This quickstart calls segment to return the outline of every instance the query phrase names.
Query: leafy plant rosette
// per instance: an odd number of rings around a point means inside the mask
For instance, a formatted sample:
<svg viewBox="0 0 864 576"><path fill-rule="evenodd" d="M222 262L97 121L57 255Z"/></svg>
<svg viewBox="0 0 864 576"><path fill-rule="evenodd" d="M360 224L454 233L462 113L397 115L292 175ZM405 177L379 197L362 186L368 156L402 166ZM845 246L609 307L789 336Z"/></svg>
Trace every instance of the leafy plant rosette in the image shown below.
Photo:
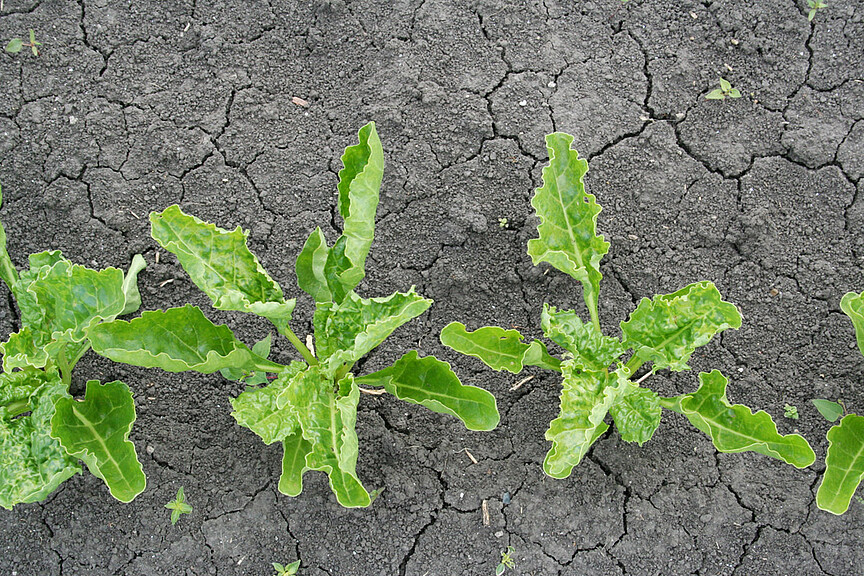
<svg viewBox="0 0 864 576"><path fill-rule="evenodd" d="M213 324L198 307L190 306L145 312L137 319L100 324L89 332L94 350L115 361L174 372L193 371L208 373L220 371L229 378L245 379L250 386L232 402L235 421L259 435L266 444L280 442L284 450L279 490L290 497L301 494L303 474L309 470L325 471L339 503L346 507L366 507L373 501L355 473L359 447L355 426L361 386L378 387L399 399L458 417L469 430L493 430L500 418L493 395L482 389L463 385L447 363L432 356L422 357L412 349L388 368L358 378L351 372L356 362L383 342L395 329L426 311L433 302L411 290L380 298L362 298L353 290L365 276L365 259L371 247L384 163L382 147L373 122L359 130L359 143L345 149L338 184L338 211L344 222L342 233L331 247L319 227L310 234L294 265L299 287L315 299L314 346L308 348L289 327L296 300L284 298L282 290L246 246L247 233L238 228L230 232L183 213L177 205L150 215L153 239L175 255L194 283L211 298L215 309L246 312L269 319L302 357L286 366L268 360L269 337L249 349L227 326ZM266 374L275 374L275 378L265 386Z"/></svg>
<svg viewBox="0 0 864 576"><path fill-rule="evenodd" d="M689 369L687 363L693 352L723 330L740 327L741 317L736 306L724 301L713 283L705 281L691 284L673 293L642 299L627 321L620 323L622 339L602 333L597 309L601 277L600 264L610 245L595 229L600 208L594 196L585 192L582 179L589 166L571 147L573 136L558 132L545 137L550 160L542 172L543 186L537 189L531 202L541 222L538 226L539 237L528 241L528 253L535 265L544 261L580 282L590 321L584 323L574 310L560 310L545 303L541 316L541 327L546 337L564 350L560 359L550 354L545 344L537 339L527 344L517 330L486 326L471 332L462 323L451 323L442 330L441 343L457 351L477 358L493 369L518 373L527 365L558 371L563 377L559 416L552 421L544 437L553 443L543 463L545 473L556 478L567 478L599 437L610 428L605 419L610 415L624 441L642 443L650 439L659 425L663 407L684 415L694 426L710 436L716 448L723 452L753 451L779 459L800 468L810 465L816 457L808 443L799 434L780 435L771 417L764 411L755 412L743 405L729 403L726 394L727 379L718 370L699 374L700 387L694 392L666 398L641 385L644 378L664 368L675 372ZM650 361L651 369L643 378L632 379L639 369ZM629 350L633 352L628 361L621 360Z"/></svg>
<svg viewBox="0 0 864 576"><path fill-rule="evenodd" d="M10 510L16 504L43 500L68 478L82 470L78 460L83 460L93 475L102 479L116 499L128 503L145 489L146 479L134 447L128 437L136 417L132 394L124 382L115 381L102 384L96 380L87 381L84 400L74 400L70 393L72 370L89 348L88 330L97 324L137 310L141 302L137 286L137 274L147 265L142 257L136 254L126 275L115 267L98 271L70 263L58 250L29 255L29 269L18 273L7 252L5 231L0 223L0 277L10 289L20 312L20 329L0 345L3 371L0 375L0 505Z"/></svg>
<svg viewBox="0 0 864 576"><path fill-rule="evenodd" d="M864 477L864 416L849 413L845 415L838 424L830 428L827 434L829 445L826 458L826 469L816 497L817 506L821 509L839 515L847 511L854 494ZM858 293L851 292L844 295L840 304L842 310L851 320L855 330L857 343L860 351L864 356L864 292ZM821 400L822 405L814 401L821 413L833 422L843 414L843 408L838 404ZM838 410L835 414L827 414L832 405Z"/></svg>

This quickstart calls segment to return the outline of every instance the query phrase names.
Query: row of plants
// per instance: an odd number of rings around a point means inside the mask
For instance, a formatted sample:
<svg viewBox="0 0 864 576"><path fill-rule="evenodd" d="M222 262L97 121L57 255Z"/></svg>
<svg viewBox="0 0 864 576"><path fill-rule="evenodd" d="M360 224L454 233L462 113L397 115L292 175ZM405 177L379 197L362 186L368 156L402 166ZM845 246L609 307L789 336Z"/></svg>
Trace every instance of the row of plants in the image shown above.
<svg viewBox="0 0 864 576"><path fill-rule="evenodd" d="M279 492L299 496L307 470L324 471L340 505L365 508L375 499L356 474L359 444L355 426L361 390L384 394L460 419L468 430L490 431L500 423L495 397L483 389L462 384L447 362L411 349L387 368L366 374L355 373L356 364L400 326L425 312L433 303L411 289L383 297L363 298L354 291L365 275L365 261L372 244L384 164L383 151L373 122L360 129L358 143L345 149L337 189L342 233L331 246L319 227L310 234L294 264L299 288L314 299L313 335L304 343L290 327L297 299L288 298L247 246L247 231L225 230L185 213L176 205L150 215L152 238L176 257L194 284L208 296L217 310L246 312L267 319L298 353L287 366L270 360L271 335L247 347L227 326L214 324L199 307L190 305L146 312L130 320L117 319L140 308L137 275L146 265L138 254L126 274L113 268L97 271L73 264L54 251L30 255L29 269L18 273L7 252L5 233L0 225L0 277L10 288L19 309L20 329L1 345L3 367L0 382L0 506L41 500L86 465L120 501L129 502L145 488L146 481L129 434L136 415L132 393L125 383L88 381L83 401L70 396L71 370L88 349L117 362L174 372L215 373L246 384L246 390L231 400L235 420L269 444L281 442L283 453ZM727 378L718 370L700 373L696 391L663 398L642 383L659 370L683 371L695 350L726 329L741 327L738 307L724 300L713 283L704 281L642 301L620 326L621 338L603 333L599 319L600 262L610 246L596 230L600 207L582 183L589 165L571 148L573 136L556 132L545 137L550 159L531 203L539 218L538 236L527 243L534 265L548 264L579 281L589 318L544 303L539 323L553 350L540 340L527 341L517 330L488 326L471 331L456 321L441 330L441 343L494 369L518 373L530 365L560 373L562 381L559 416L550 422L545 438L552 443L542 467L551 478L567 478L613 421L622 439L643 445L658 428L664 408L683 415L722 452L754 451L803 469L815 462L815 453L802 435L781 435L769 414L727 401ZM849 414L830 430L826 472L817 495L817 506L836 514L844 513L864 474L864 417ZM840 305L852 320L864 355L864 294L849 293Z"/></svg>

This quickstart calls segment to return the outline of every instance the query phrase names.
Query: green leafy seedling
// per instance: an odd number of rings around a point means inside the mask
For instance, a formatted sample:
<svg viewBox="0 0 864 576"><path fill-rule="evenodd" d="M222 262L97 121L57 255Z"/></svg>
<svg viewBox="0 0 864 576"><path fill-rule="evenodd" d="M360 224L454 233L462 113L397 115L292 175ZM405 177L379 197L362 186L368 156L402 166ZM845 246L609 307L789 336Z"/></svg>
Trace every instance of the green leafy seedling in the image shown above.
<svg viewBox="0 0 864 576"><path fill-rule="evenodd" d="M500 563L496 567L495 572L495 576L500 576L504 573L507 568L511 568L511 569L515 567L515 562L511 557L515 550L513 546L508 546L506 550L501 552L501 559Z"/></svg>
<svg viewBox="0 0 864 576"><path fill-rule="evenodd" d="M730 82L721 77L719 78L720 88L710 91L705 98L709 100L723 100L727 98L740 98L742 93L736 88L732 87Z"/></svg>
<svg viewBox="0 0 864 576"><path fill-rule="evenodd" d="M623 440L642 444L650 439L659 425L663 408L682 414L698 429L709 435L717 449L723 452L756 451L802 468L811 465L816 456L804 438L796 434L781 436L771 418L764 410L754 413L746 406L729 403L726 394L727 379L717 370L699 374L700 386L696 391L666 398L640 384L661 368L677 372L690 369L687 363L696 349L708 343L715 334L742 325L737 307L723 300L713 283L705 281L691 284L673 293L642 299L628 320L620 323L622 338L604 334L599 321L598 302L601 278L600 262L611 246L595 229L600 209L594 196L585 192L583 178L589 166L571 147L574 137L558 132L545 137L550 160L542 172L543 186L537 189L531 202L540 220L539 237L528 241L528 253L535 265L546 262L581 283L583 299L591 319L585 323L574 310L559 310L544 303L540 325L546 337L565 351L560 358L551 355L542 340L526 343L517 330L486 326L471 332L461 323L451 323L441 331L441 342L459 352L478 358L493 369L519 373L526 366L536 366L561 373L560 416L552 421L544 437L553 443L543 463L545 473L556 478L568 477L595 441L607 431L606 416L611 416ZM646 362L652 366L641 378L633 379ZM632 351L628 361L621 359L628 351Z"/></svg>
<svg viewBox="0 0 864 576"><path fill-rule="evenodd" d="M25 42L19 38L12 38L8 43L5 49L8 53L13 54L20 52L25 46L30 48L35 57L39 55L38 46L42 46L42 43L35 40L35 33L33 29L29 29L29 42Z"/></svg>
<svg viewBox="0 0 864 576"><path fill-rule="evenodd" d="M178 490L175 499L169 502L165 506L165 508L172 510L171 517L171 524L175 526L177 522L182 514L189 514L193 511L193 507L186 502L184 488L181 486Z"/></svg>
<svg viewBox="0 0 864 576"><path fill-rule="evenodd" d="M0 277L10 289L20 312L20 329L0 345L3 371L0 375L0 506L10 509L17 504L43 500L64 481L82 470L78 460L83 460L92 473L103 480L114 497L123 502L130 502L145 488L146 480L134 446L127 438L136 417L133 397L127 385L119 381L102 384L96 380L87 381L84 400L74 400L69 392L73 368L90 347L89 330L97 324L137 310L141 303L136 276L147 265L142 257L136 254L127 275L114 267L98 271L72 264L57 250L29 255L29 269L18 272L7 253L5 229L0 223Z"/></svg>
<svg viewBox="0 0 864 576"><path fill-rule="evenodd" d="M822 9L827 8L828 5L824 2L820 0L808 0L808 5L810 9L808 13L808 21L812 21L814 18L818 10Z"/></svg>
<svg viewBox="0 0 864 576"><path fill-rule="evenodd" d="M790 419L794 420L798 420L799 416L797 407L789 404L784 404L784 417Z"/></svg>
<svg viewBox="0 0 864 576"><path fill-rule="evenodd" d="M276 572L276 576L291 576L296 575L300 565L300 559L287 565L283 565L275 562L271 564Z"/></svg>
<svg viewBox="0 0 864 576"><path fill-rule="evenodd" d="M819 508L837 515L845 513L848 509L852 498L864 477L864 416L850 413L842 417L839 424L831 427L827 434L829 445L825 462L826 468L822 481L817 491L816 502ZM852 321L859 350L864 355L864 292L860 293L851 292L844 295L840 304L842 310ZM814 405L827 420L834 422L845 413L845 408L842 404L825 400L813 400Z"/></svg>
<svg viewBox="0 0 864 576"><path fill-rule="evenodd" d="M342 234L329 246L320 227L312 231L297 259L295 269L299 287L316 301L313 319L314 345L308 348L289 326L296 300L285 298L281 289L246 246L247 233L238 228L230 232L183 213L177 205L150 215L153 239L176 256L194 283L210 297L216 309L250 313L268 319L296 350L300 358L286 366L267 359L270 344L249 348L225 325L214 325L198 307L190 306L146 312L130 322L116 321L98 326L89 333L95 351L115 361L174 372L193 371L208 373L228 369L227 376L241 378L248 374L275 374L275 379L265 386L250 386L231 402L237 423L255 432L267 444L280 442L283 448L282 475L277 488L292 497L301 494L303 474L310 470L325 471L339 503L347 507L368 507L373 499L355 474L359 448L355 425L361 388L376 387L375 393L389 393L395 398L459 418L469 430L489 430L498 425L499 415L493 395L479 388L463 385L447 363L432 356L422 357L412 349L390 366L368 375L356 376L351 372L356 363L400 326L425 312L433 302L411 290L378 298L362 298L353 290L365 276L365 261L372 244L383 169L383 151L373 122L359 130L359 143L344 150L338 186L338 209L344 223Z"/></svg>
<svg viewBox="0 0 864 576"><path fill-rule="evenodd" d="M507 228L509 223L507 217L503 217L498 219L499 228Z"/></svg>

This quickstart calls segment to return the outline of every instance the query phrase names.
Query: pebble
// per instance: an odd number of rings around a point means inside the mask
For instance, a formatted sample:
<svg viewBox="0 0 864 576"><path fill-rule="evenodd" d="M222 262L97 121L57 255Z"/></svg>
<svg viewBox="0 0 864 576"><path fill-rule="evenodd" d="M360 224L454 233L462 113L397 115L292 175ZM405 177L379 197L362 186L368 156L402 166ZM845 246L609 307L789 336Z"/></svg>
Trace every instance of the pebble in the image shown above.
<svg viewBox="0 0 864 576"><path fill-rule="evenodd" d="M505 506L510 504L511 502L511 496L509 492L505 492L502 496L502 502Z"/></svg>
<svg viewBox="0 0 864 576"><path fill-rule="evenodd" d="M527 102L526 100L522 100L519 102L519 106L523 107L527 106Z"/></svg>

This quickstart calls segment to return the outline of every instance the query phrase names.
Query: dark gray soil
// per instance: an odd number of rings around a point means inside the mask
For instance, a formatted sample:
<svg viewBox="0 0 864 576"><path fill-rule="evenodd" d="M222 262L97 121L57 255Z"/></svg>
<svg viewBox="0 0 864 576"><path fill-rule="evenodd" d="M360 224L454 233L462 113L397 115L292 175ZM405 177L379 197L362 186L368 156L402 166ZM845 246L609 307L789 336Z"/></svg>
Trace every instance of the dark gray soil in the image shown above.
<svg viewBox="0 0 864 576"><path fill-rule="evenodd" d="M121 1L5 0L0 17L0 42L34 29L43 53L0 54L0 177L10 252L20 268L28 253L56 247L80 264L123 267L140 251L151 264L140 277L145 310L193 301L250 343L266 334L267 326L240 315L213 312L170 254L157 255L145 215L173 203L224 227L251 228L250 245L288 294L295 294L293 261L310 229L321 224L332 243L338 157L363 123L375 119L388 158L377 235L360 294L378 297L413 285L437 302L429 314L401 329L363 365L363 371L385 366L409 347L450 360L465 380L494 392L502 413L501 427L492 433L468 433L455 420L386 398L361 398L359 476L369 488L387 488L369 510L340 509L322 474L309 473L303 495L292 499L276 492L282 451L234 424L228 401L242 386L213 377L132 369L88 355L79 366L74 391L87 379L124 379L135 392L138 418L132 435L148 477L148 489L128 506L112 500L101 481L87 473L70 479L46 501L0 512L0 573L16 575L270 575L270 563L302 560L302 576L492 575L506 545L514 546L515 575L853 575L864 567L864 504L854 499L848 514L837 518L814 507L829 426L808 402L814 397L844 398L850 408L864 412L864 365L838 301L844 292L864 289L864 3L833 1L808 23L806 1L501 0ZM783 433L799 430L815 445L817 465L800 471L755 454L721 454L684 419L669 413L652 441L639 448L610 430L566 481L541 474L545 427L557 413L558 379L545 372L512 392L521 377L489 372L477 362L442 349L436 336L445 323L516 325L536 335L542 303L581 308L578 286L555 270L532 266L524 249L537 230L529 200L546 158L543 135L554 130L571 132L592 166L586 184L604 207L598 226L613 246L603 264L602 323L611 334L641 298L709 278L742 310L745 325L716 339L694 356L691 373L657 375L647 382L663 394L696 389L696 370L720 369L731 378L729 398L770 412ZM165 505L182 485L195 511L172 526ZM744 94L739 100L705 101L722 75ZM297 333L309 332L312 304L304 295L294 316ZM0 327L3 336L17 328L4 291ZM801 420L783 419L784 403L797 405ZM289 360L289 344L276 343L276 360Z"/></svg>

